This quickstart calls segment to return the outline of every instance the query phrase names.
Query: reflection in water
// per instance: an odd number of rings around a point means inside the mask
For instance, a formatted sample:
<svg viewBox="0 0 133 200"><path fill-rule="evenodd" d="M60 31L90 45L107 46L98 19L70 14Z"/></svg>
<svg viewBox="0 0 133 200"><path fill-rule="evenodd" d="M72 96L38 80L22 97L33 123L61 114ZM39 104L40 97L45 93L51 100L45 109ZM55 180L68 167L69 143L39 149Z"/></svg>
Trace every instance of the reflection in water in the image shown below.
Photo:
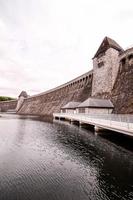
<svg viewBox="0 0 133 200"><path fill-rule="evenodd" d="M116 200L123 199L127 200L133 199L133 153L101 137L96 137L89 131L67 123L56 123L45 122L29 117L27 118L14 115L3 115L0 119L0 200L40 200L44 199L49 200L89 200L87 199L96 200L107 199Z"/></svg>

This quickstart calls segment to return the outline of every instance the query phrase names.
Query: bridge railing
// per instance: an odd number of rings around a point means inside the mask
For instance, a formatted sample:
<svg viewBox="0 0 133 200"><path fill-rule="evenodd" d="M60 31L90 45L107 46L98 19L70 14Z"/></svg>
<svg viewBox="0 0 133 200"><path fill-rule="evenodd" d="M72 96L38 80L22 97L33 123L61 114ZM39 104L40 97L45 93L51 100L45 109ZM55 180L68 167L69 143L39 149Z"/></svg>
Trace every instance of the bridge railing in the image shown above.
<svg viewBox="0 0 133 200"><path fill-rule="evenodd" d="M53 115L67 116L76 117L76 116L81 117L86 117L91 118L102 119L114 121L125 122L133 123L133 115L131 114L84 114L80 113L76 114L78 113L73 114L69 113L54 113Z"/></svg>
<svg viewBox="0 0 133 200"><path fill-rule="evenodd" d="M98 124L106 126L115 127L121 129L128 129L129 131L133 131L133 115L111 114L92 114L94 115L86 114L78 113L80 114L63 113L53 113L54 117L63 117L67 119L80 121L83 122L89 122L93 124Z"/></svg>

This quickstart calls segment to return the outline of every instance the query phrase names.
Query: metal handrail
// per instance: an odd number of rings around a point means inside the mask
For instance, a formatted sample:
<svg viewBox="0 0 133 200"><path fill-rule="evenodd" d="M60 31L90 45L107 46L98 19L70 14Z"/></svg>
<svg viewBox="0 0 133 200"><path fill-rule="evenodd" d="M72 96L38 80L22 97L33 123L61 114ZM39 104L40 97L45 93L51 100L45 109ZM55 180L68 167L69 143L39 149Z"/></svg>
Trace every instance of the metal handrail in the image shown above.
<svg viewBox="0 0 133 200"><path fill-rule="evenodd" d="M54 113L53 115L67 116L76 117L76 116L85 117L91 118L102 119L114 121L125 122L133 123L133 115L131 114L90 114L92 115L88 114L84 114L78 113L79 114L75 113L74 114L68 113Z"/></svg>
<svg viewBox="0 0 133 200"><path fill-rule="evenodd" d="M115 114L94 114L92 115L88 114L74 113L76 114L66 113L54 113L53 116L63 117L71 120L75 120L85 122L91 122L97 124L103 125L103 126L118 127L121 129L125 129L133 131L133 115L129 115Z"/></svg>

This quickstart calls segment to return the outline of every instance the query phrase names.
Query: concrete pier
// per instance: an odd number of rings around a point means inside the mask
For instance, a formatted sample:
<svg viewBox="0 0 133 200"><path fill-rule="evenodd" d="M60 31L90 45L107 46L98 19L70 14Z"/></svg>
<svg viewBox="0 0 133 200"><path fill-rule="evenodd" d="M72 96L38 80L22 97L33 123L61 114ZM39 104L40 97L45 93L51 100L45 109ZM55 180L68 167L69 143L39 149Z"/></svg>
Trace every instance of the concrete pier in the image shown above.
<svg viewBox="0 0 133 200"><path fill-rule="evenodd" d="M105 129L95 125L94 128L95 132L97 132L97 133L103 130L105 130Z"/></svg>

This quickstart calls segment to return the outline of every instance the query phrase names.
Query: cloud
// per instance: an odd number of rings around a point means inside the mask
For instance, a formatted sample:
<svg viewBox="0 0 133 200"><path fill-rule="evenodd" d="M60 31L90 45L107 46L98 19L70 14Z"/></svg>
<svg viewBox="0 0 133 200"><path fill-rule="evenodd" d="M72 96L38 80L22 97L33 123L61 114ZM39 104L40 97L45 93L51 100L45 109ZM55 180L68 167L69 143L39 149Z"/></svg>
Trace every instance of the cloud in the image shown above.
<svg viewBox="0 0 133 200"><path fill-rule="evenodd" d="M125 1L116 0L109 1L103 0L99 1L95 0L91 1L85 0L37 0L11 0L0 0L0 82L0 94L10 94L17 97L21 90L29 91L30 94L34 94L51 88L68 81L75 77L84 73L92 68L92 63L91 59L97 50L102 40L106 35L112 37L121 44L127 46L132 42L132 32L131 27L132 17L131 0L129 4ZM125 37L126 33L130 27L130 32L128 31L128 37ZM127 23L124 21L126 20L131 21Z"/></svg>
<svg viewBox="0 0 133 200"><path fill-rule="evenodd" d="M127 22L128 20L132 21L133 19L133 9L129 8L131 9L124 10L126 9L122 10L118 15L117 13L117 19L120 21Z"/></svg>

